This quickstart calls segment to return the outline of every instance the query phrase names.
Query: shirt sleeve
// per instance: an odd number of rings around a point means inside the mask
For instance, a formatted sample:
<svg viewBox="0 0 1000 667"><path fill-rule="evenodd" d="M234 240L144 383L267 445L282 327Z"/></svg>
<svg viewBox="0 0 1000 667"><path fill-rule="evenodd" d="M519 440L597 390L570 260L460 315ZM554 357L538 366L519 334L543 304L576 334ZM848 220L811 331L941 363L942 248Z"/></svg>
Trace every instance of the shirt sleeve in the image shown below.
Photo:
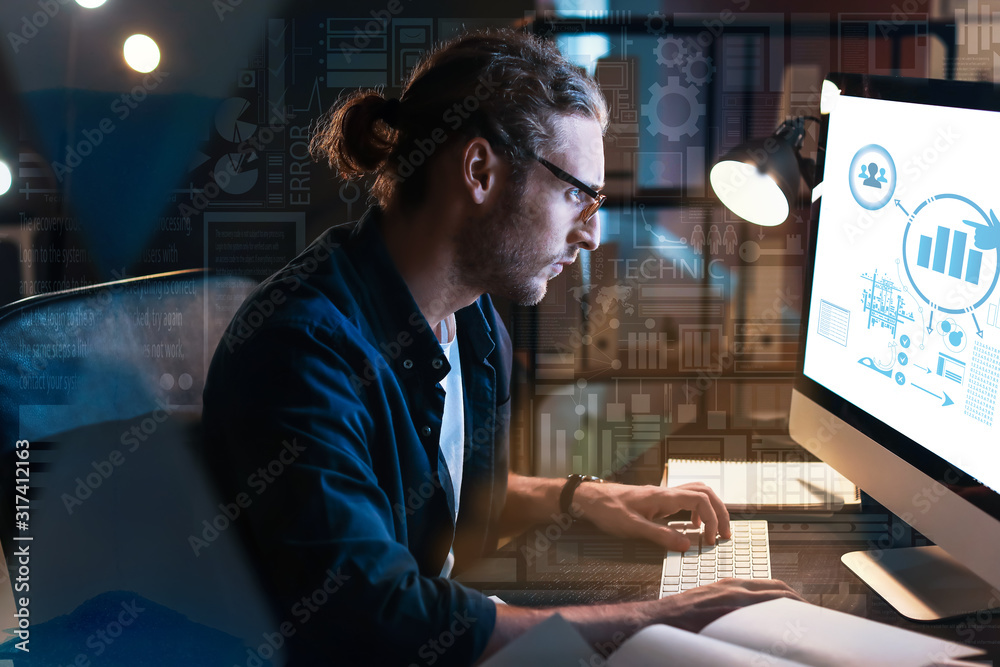
<svg viewBox="0 0 1000 667"><path fill-rule="evenodd" d="M415 559L402 541L390 501L375 475L370 439L385 436L385 424L376 429L368 393L357 389L367 369L362 360L349 360L338 351L333 332L305 324L262 329L232 353L215 356L205 391L205 418L210 460L226 494L247 493L250 503L239 521L273 601L277 623L291 623L293 631L288 641L291 664L468 665L480 657L492 632L496 614L493 600L450 579L422 575Z"/></svg>

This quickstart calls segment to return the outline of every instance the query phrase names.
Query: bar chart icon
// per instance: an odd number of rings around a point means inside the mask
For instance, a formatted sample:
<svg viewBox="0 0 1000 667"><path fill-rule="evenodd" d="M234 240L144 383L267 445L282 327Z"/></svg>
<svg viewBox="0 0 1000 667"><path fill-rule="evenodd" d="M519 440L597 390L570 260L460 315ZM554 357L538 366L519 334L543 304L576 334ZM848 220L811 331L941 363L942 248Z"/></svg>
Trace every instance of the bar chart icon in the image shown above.
<svg viewBox="0 0 1000 667"><path fill-rule="evenodd" d="M975 285L979 284L982 256L980 251L970 248L966 254L968 236L966 232L938 226L935 239L925 235L920 235L917 262L918 266L930 269L939 273L948 275L962 280L964 268L964 280Z"/></svg>

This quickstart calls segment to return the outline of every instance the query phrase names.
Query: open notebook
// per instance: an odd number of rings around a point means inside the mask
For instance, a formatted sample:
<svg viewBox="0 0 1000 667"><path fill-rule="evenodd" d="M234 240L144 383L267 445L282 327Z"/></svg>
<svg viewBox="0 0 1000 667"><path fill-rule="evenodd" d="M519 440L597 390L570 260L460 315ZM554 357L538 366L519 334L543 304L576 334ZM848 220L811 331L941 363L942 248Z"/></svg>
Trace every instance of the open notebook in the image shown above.
<svg viewBox="0 0 1000 667"><path fill-rule="evenodd" d="M715 461L683 459L669 459L665 468L663 485L671 487L697 481L704 482L720 496L730 511L835 511L846 505L861 503L858 487L824 462L787 461L781 462Z"/></svg>
<svg viewBox="0 0 1000 667"><path fill-rule="evenodd" d="M603 655L614 650L607 658L596 654L574 627L557 614L533 628L486 661L482 667L579 667L583 665L606 665L610 667L660 667L671 665L690 667L845 667L930 667L944 665L951 667L976 667L977 663L960 660L985 653L982 649L944 640L791 599L776 599L739 609L723 616L696 633L665 625L650 625L629 638L600 647Z"/></svg>

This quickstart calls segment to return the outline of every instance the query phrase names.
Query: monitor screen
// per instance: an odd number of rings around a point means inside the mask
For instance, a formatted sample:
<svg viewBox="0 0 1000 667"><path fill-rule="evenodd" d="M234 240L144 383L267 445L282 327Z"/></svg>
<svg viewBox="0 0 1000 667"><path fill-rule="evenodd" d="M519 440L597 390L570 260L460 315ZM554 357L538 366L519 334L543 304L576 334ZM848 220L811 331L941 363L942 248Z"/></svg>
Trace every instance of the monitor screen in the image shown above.
<svg viewBox="0 0 1000 667"><path fill-rule="evenodd" d="M1000 219L1000 191L991 164L1000 151L1000 95L994 85L833 73L828 78L840 94L825 96L814 199L799 378L793 393L789 424L793 439L830 464L936 545L848 554L841 560L904 615L922 620L948 617L1000 604L989 591L1000 584L1000 407L997 400L1000 381Z"/></svg>
<svg viewBox="0 0 1000 667"><path fill-rule="evenodd" d="M998 251L1000 244L1000 192L993 163L1000 152L1000 112L841 95L828 119L824 172L805 347L803 374L993 490L1000 488L1000 414L997 389L1000 382L1000 303Z"/></svg>

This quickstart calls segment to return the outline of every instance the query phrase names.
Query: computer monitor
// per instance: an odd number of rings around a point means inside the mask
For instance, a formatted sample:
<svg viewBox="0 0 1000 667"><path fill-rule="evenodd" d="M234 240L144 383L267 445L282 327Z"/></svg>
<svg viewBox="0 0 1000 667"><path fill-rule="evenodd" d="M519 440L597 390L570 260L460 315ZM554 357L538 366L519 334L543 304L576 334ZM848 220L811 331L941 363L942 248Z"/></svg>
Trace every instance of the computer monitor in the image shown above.
<svg viewBox="0 0 1000 667"><path fill-rule="evenodd" d="M1000 179L995 165L1000 156L1000 94L992 84L836 74L827 77L840 93L825 96L814 204L799 376L791 403L790 432L794 440L830 464L937 546L875 550L844 555L843 561L903 615L918 620L932 620L1000 606L1000 410L997 393L1000 382L1000 262Z"/></svg>

